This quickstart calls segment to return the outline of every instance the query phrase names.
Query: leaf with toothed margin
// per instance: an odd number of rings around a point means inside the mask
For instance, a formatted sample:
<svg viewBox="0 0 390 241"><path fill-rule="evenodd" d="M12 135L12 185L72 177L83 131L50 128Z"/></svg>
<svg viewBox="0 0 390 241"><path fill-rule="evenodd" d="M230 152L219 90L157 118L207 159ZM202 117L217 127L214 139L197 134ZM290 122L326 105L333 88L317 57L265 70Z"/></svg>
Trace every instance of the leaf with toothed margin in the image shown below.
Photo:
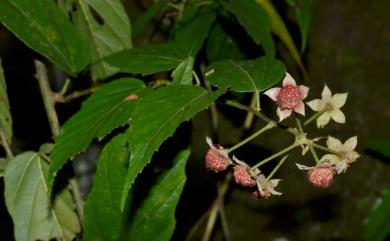
<svg viewBox="0 0 390 241"><path fill-rule="evenodd" d="M271 87L280 81L286 72L286 66L280 61L270 57L261 57L254 60L224 60L216 62L210 65L206 74L207 80L213 85L223 88L230 87L232 91L241 92L247 92L262 91Z"/></svg>
<svg viewBox="0 0 390 241"><path fill-rule="evenodd" d="M49 171L49 191L51 191L55 176L68 159L72 159L77 154L85 150L95 137L102 139L109 133L116 128L124 125L128 123L135 106L138 98L142 98L147 93L149 89L145 88L144 83L140 80L132 78L125 78L116 80L101 87L84 103L80 111L70 118L61 129L54 149L51 155L52 161Z"/></svg>
<svg viewBox="0 0 390 241"><path fill-rule="evenodd" d="M185 166L190 154L190 150L187 149L179 153L175 159L173 167L162 174L149 192L148 196L146 198L137 209L131 223L128 231L131 241L148 241L152 240L157 241L165 241L170 240L170 238L173 233L176 222L175 217L175 210L183 189L186 179L185 170Z"/></svg>
<svg viewBox="0 0 390 241"><path fill-rule="evenodd" d="M72 196L69 190L65 188L55 197L52 203L47 194L47 184L46 179L48 172L49 164L41 157L39 153L28 151L17 156L9 162L5 170L4 179L4 183L5 189L4 193L5 201L8 211L13 220L15 240L20 241L47 240L57 240L70 241L75 239L76 235L80 233L81 229L79 219L75 211Z"/></svg>
<svg viewBox="0 0 390 241"><path fill-rule="evenodd" d="M189 119L201 110L205 109L215 101L225 90L221 89L214 92L209 92L200 87L185 85L172 85L157 90L143 99L139 101L132 115L132 126L127 130L126 135L129 141L131 154L127 176L125 181L121 204L123 209L128 192L137 176L151 160L153 154L165 140L173 134L180 123Z"/></svg>

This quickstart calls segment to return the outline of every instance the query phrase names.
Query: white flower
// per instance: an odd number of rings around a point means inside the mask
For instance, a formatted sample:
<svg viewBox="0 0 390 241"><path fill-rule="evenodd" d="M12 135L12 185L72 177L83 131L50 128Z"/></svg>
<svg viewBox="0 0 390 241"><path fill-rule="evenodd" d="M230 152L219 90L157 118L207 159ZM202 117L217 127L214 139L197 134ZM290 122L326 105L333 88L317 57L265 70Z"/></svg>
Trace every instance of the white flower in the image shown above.
<svg viewBox="0 0 390 241"><path fill-rule="evenodd" d="M332 95L330 90L325 84L322 94L322 99L317 99L307 102L307 105L314 111L323 113L316 120L318 128L321 128L329 123L330 119L332 119L338 123L345 123L345 116L340 109L345 103L347 98L348 93L339 93Z"/></svg>
<svg viewBox="0 0 390 241"><path fill-rule="evenodd" d="M283 80L283 84L282 88L272 88L263 93L268 96L273 100L278 103L277 114L279 118L279 122L291 115L293 111L300 114L305 115L305 108L304 104L302 100L306 98L309 90L309 88L303 85L297 86L295 81L289 73L285 73L287 74Z"/></svg>
<svg viewBox="0 0 390 241"><path fill-rule="evenodd" d="M267 180L265 176L262 174L260 174L256 179L256 181L258 189L258 193L257 194L261 197L267 199L272 195L282 195L282 193L276 191L275 188L279 183L282 180L280 179L275 179Z"/></svg>
<svg viewBox="0 0 390 241"><path fill-rule="evenodd" d="M357 144L357 137L355 136L352 137L347 140L346 140L344 144L340 143L342 142L336 138L329 136L327 140L327 144L328 148L338 153L338 155L334 154L328 154L324 155L321 159L321 161L326 161L330 163L335 166L337 173L345 172L351 163L355 162L357 158L361 157L360 156L354 149L356 148Z"/></svg>

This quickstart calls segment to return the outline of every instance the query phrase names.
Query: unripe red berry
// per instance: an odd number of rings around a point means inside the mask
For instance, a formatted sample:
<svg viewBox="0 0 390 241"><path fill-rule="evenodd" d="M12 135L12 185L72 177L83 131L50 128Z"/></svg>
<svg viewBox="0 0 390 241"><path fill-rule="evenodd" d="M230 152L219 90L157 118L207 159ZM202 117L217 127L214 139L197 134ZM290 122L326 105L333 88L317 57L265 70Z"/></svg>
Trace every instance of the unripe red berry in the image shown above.
<svg viewBox="0 0 390 241"><path fill-rule="evenodd" d="M296 86L291 85L287 85L283 87L282 87L279 92L276 99L277 99L278 106L283 110L284 109L292 109L296 107L301 103L302 99L302 95L300 89Z"/></svg>
<svg viewBox="0 0 390 241"><path fill-rule="evenodd" d="M249 172L249 168L247 166L241 165L237 165L233 167L234 171L233 174L235 182L245 187L252 187L256 185L256 180L252 178Z"/></svg>
<svg viewBox="0 0 390 241"><path fill-rule="evenodd" d="M210 148L207 152L205 158L205 164L208 169L215 172L223 171L230 165L230 161L225 157L219 153L218 149L214 148Z"/></svg>
<svg viewBox="0 0 390 241"><path fill-rule="evenodd" d="M309 182L313 184L315 187L326 188L330 186L334 178L334 174L336 173L335 169L331 166L327 165L319 165L314 168L308 172L308 176Z"/></svg>

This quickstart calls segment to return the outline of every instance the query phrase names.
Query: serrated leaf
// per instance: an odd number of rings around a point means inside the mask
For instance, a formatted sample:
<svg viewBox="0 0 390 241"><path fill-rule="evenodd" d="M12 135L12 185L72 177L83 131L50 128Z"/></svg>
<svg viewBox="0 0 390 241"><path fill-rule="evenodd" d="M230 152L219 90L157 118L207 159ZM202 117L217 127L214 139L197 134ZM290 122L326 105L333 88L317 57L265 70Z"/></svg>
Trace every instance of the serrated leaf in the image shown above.
<svg viewBox="0 0 390 241"><path fill-rule="evenodd" d="M381 198L379 205L376 206L372 212L369 217L369 221L366 227L364 232L363 239L369 241L381 241L386 239L390 233L390 228L389 224L390 220L390 191L385 190Z"/></svg>
<svg viewBox="0 0 390 241"><path fill-rule="evenodd" d="M169 1L167 0L161 0L156 2L152 5L152 6L148 8L146 12L133 23L133 27L132 32L133 36L136 36L153 18Z"/></svg>
<svg viewBox="0 0 390 241"><path fill-rule="evenodd" d="M92 240L95 241L115 241L120 240L121 234L128 214L125 212L121 212L120 205L121 196L126 175L128 162L130 153L128 150L128 145L124 135L120 134L112 139L104 148L100 156L94 180L93 187L85 206L85 222L83 240L88 241Z"/></svg>
<svg viewBox="0 0 390 241"><path fill-rule="evenodd" d="M206 52L207 58L209 62L213 62L224 59L243 59L245 56L241 51L236 40L225 31L220 23L216 23L211 30L210 35L207 41L206 48Z"/></svg>
<svg viewBox="0 0 390 241"><path fill-rule="evenodd" d="M257 44L261 44L267 56L275 57L275 51L274 42L272 38L271 29L271 22L266 11L260 6L251 0L230 0L229 2L224 4L225 8L236 16L241 25L242 25Z"/></svg>
<svg viewBox="0 0 390 241"><path fill-rule="evenodd" d="M133 182L137 176L150 161L153 154L165 140L173 134L180 123L189 119L197 113L212 104L225 90L219 90L211 93L200 87L185 85L171 85L157 90L154 93L150 94L145 98L139 101L132 115L132 124L126 133L132 154L130 159L129 166L122 195L122 208L124 204L127 194L130 189Z"/></svg>
<svg viewBox="0 0 390 241"><path fill-rule="evenodd" d="M84 37L89 42L91 51L91 61L96 64L91 66L91 72L93 80L103 79L117 72L117 69L108 65L103 61L99 61L105 57L111 55L124 49L132 47L131 38L131 28L129 19L120 0L60 0L67 2L67 6L72 5L75 7L68 14L72 15L72 19L76 27ZM59 4L60 6L65 4Z"/></svg>
<svg viewBox="0 0 390 241"><path fill-rule="evenodd" d="M28 46L46 57L56 64L66 72L72 74L78 73L89 63L90 57L87 44L80 36L76 29L69 21L62 11L58 9L53 0L2 0L0 3L0 21L12 32Z"/></svg>
<svg viewBox="0 0 390 241"><path fill-rule="evenodd" d="M143 96L147 91L142 81L134 78L125 78L116 80L101 87L84 103L80 111L73 116L63 125L57 138L55 147L51 155L52 161L49 171L49 190L51 190L54 180L56 174L70 157L71 160L77 154L86 149L93 139L97 138L101 139L113 130L128 123L138 98Z"/></svg>
<svg viewBox="0 0 390 241"><path fill-rule="evenodd" d="M284 64L280 61L269 57L262 57L254 60L225 60L214 63L207 69L209 69L206 75L208 81L214 85L223 88L230 87L233 91L242 92L249 92L262 91L271 87L280 81L284 75L286 71Z"/></svg>
<svg viewBox="0 0 390 241"><path fill-rule="evenodd" d="M187 22L182 22L176 31L173 39L176 44L180 46L183 51L183 54L187 56L191 56L195 58L197 54L202 47L204 42L208 35L212 25L215 22L216 14L212 12L199 15Z"/></svg>
<svg viewBox="0 0 390 241"><path fill-rule="evenodd" d="M11 145L12 135L12 117L10 111L10 107L8 99L6 83L4 76L2 65L2 61L0 58L0 134L4 135L6 143L9 147ZM0 138L0 140L0 145L2 142Z"/></svg>
<svg viewBox="0 0 390 241"><path fill-rule="evenodd" d="M186 60L179 64L179 65L172 73L173 83L177 84L186 85L191 85L192 83L193 76L192 74L194 63L194 58L192 57L188 57Z"/></svg>
<svg viewBox="0 0 390 241"><path fill-rule="evenodd" d="M267 13L271 21L271 24L272 30L282 41L287 47L289 51L301 70L304 76L305 80L308 80L307 74L303 64L298 50L283 20L272 4L269 0L256 0L256 2L262 6L262 7Z"/></svg>
<svg viewBox="0 0 390 241"><path fill-rule="evenodd" d="M129 233L132 241L148 241L152 240L157 241L168 241L173 233L176 222L175 217L175 210L186 180L185 167L186 162L190 154L190 150L185 150L178 154L175 161L175 165L169 170L162 175L150 191L148 195L136 212L130 227Z"/></svg>
<svg viewBox="0 0 390 241"><path fill-rule="evenodd" d="M105 61L111 65L120 69L121 71L131 73L136 73L146 75L169 70L176 68L180 63L186 59L186 56L183 55L183 51L178 48L178 47L171 43L167 43L163 44L149 45L145 47L127 49L119 52L106 58L105 57Z"/></svg>
<svg viewBox="0 0 390 241"><path fill-rule="evenodd" d="M375 140L370 140L366 145L367 148L372 151L380 154L387 158L390 158L390 139L373 139Z"/></svg>
<svg viewBox="0 0 390 241"><path fill-rule="evenodd" d="M73 208L73 201L70 192L66 189L61 192L55 199L52 207L47 195L47 187L46 178L49 165L35 152L26 152L17 156L9 162L5 171L4 179L5 185L5 202L14 224L14 233L16 241L24 241L47 240L53 239L71 241L81 230L79 220Z"/></svg>

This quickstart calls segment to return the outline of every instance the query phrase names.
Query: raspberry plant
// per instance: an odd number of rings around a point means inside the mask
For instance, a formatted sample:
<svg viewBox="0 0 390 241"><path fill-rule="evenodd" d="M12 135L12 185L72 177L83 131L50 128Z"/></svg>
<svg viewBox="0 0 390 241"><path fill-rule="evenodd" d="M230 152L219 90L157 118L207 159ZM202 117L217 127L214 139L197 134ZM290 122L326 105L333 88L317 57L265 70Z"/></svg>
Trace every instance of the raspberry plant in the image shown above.
<svg viewBox="0 0 390 241"><path fill-rule="evenodd" d="M326 146L321 144L323 137L314 137L305 131L306 127L315 120L320 129L331 121L345 123L345 117L340 109L346 101L347 94L333 94L326 85L321 98L305 102L310 88L297 84L284 63L276 58L275 40L285 45L305 81L309 80L297 49L283 20L269 0L187 0L179 1L159 0L134 22L130 20L120 0L1 0L0 5L0 22L27 46L39 54L34 62L38 82L51 131L53 143L42 143L40 150L17 153L12 144L12 120L2 68L0 72L0 140L6 156L0 160L4 170L5 198L8 211L13 220L15 240L113 240L169 240L175 228L175 210L186 181L185 166L190 154L189 148L175 151L176 157L163 172L152 172L156 177L152 183L144 181L146 167L160 155L156 152L169 137L174 136L181 123L191 120L200 111L211 109L214 117L218 106L225 105L247 111L246 127L253 125L252 114L266 124L260 129L230 148L215 144L207 137L209 149L205 155L206 168L219 174L229 172L218 193L217 203L221 203L232 179L248 190L257 198L267 199L274 195L282 195L276 189L281 179L272 179L293 149L302 148L302 156L309 150L315 163L310 167L297 163L298 169L308 170L308 180L316 187L329 187L335 175L346 171L359 156L354 150L357 144L356 136L343 143L328 135ZM232 155L235 150L272 128L281 128L296 138L291 145L252 166ZM68 174L64 166L87 149L96 138L104 147L99 156L92 190L87 199L80 193L77 180ZM301 35L301 50L304 51L310 18L310 0L287 1L295 12ZM153 19L169 30L162 40L158 43L151 41L137 46L133 41ZM90 94L79 110L64 123L59 122L57 107ZM260 94L265 94L277 103L278 121L273 120L265 114L260 104ZM204 241L210 240L217 212L221 212L221 205L214 205L209 214L209 225L203 237ZM279 160L272 172L267 175L261 171L262 165L275 160ZM228 93L251 95L250 105ZM245 34L237 39L226 28L232 26ZM74 89L77 81L87 81L90 86L83 90ZM289 118L296 118L296 126L286 126L282 121ZM306 120L305 103L315 113ZM137 195L137 185L148 191L146 195ZM55 72L66 78L57 80ZM328 153L319 158L317 151ZM164 26L170 20L173 26ZM58 90L51 86L62 85ZM282 80L282 87L275 87Z"/></svg>

